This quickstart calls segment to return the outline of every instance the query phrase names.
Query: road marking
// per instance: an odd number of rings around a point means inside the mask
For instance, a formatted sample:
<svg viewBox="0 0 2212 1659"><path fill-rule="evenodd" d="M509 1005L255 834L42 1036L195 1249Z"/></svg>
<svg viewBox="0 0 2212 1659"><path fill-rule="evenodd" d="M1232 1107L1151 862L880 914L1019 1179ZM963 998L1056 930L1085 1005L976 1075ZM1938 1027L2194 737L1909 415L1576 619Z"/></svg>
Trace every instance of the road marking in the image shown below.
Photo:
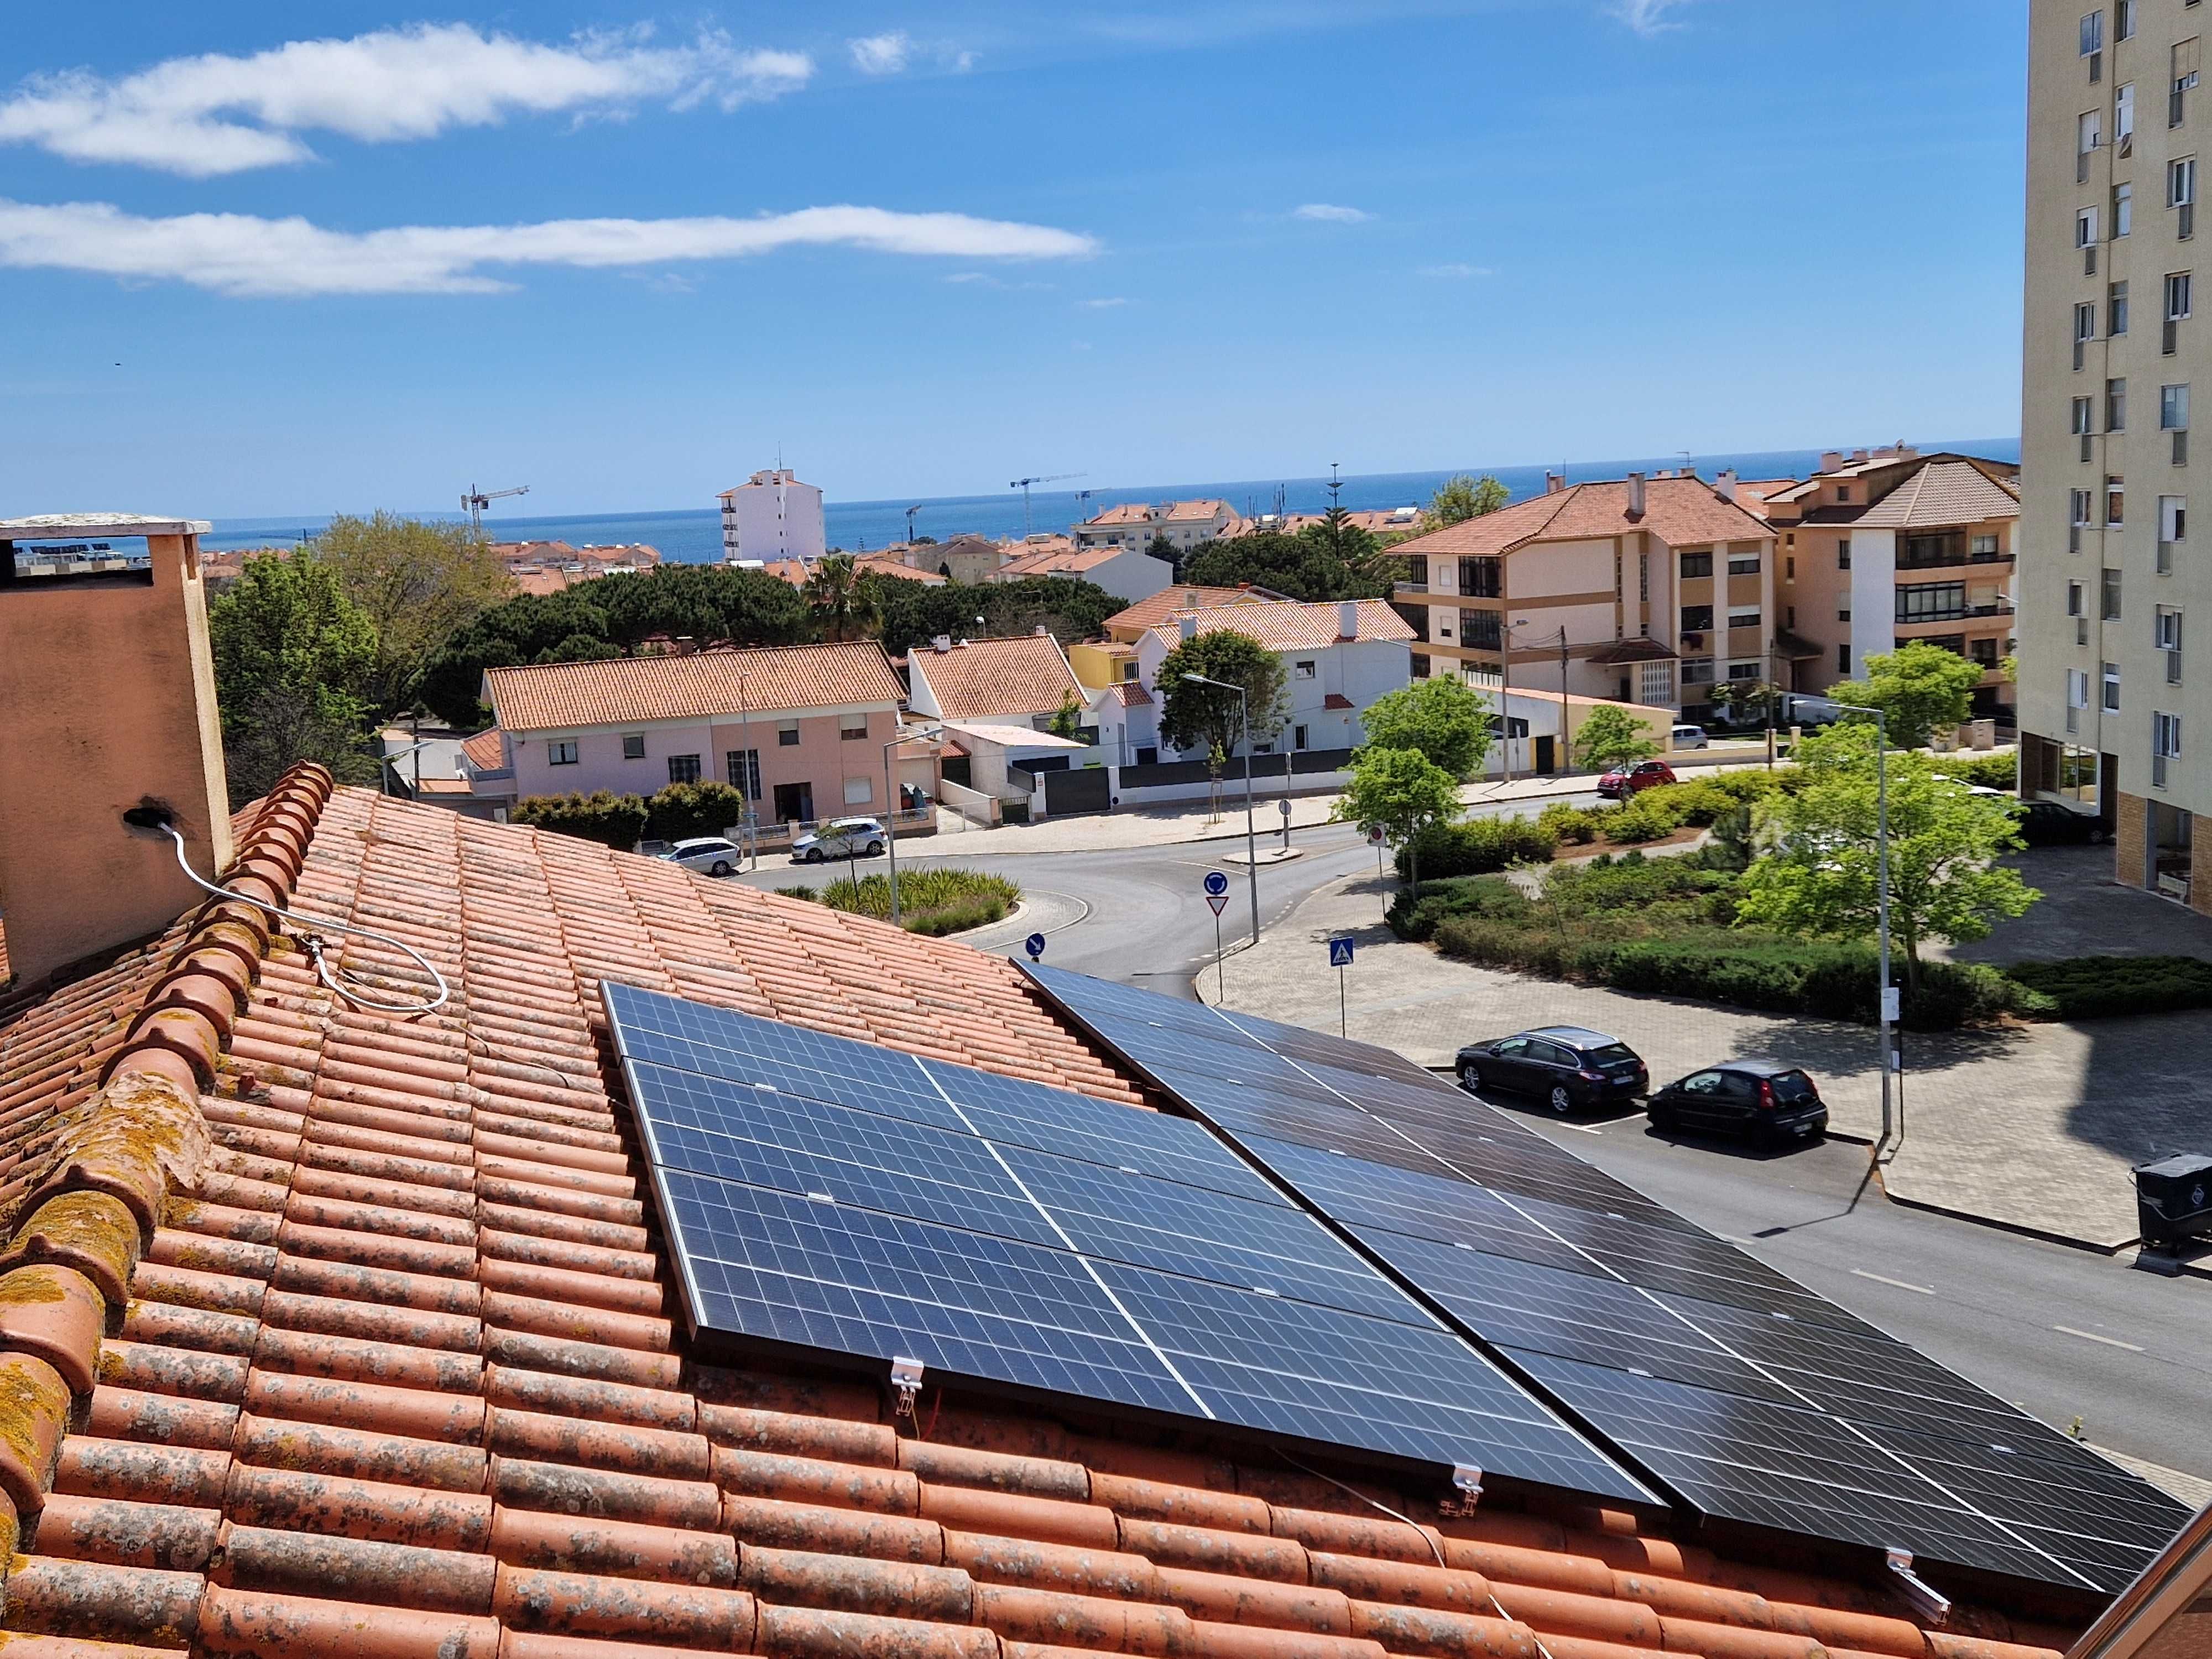
<svg viewBox="0 0 2212 1659"><path fill-rule="evenodd" d="M2057 1332L2094 1342L2139 1353L2144 1352L2142 1346L2070 1327L2054 1325L2051 1328Z"/></svg>
<svg viewBox="0 0 2212 1659"><path fill-rule="evenodd" d="M1855 1267L1850 1270L1853 1275L1893 1287L1922 1294L1934 1295L1933 1288L1905 1281Z"/></svg>
<svg viewBox="0 0 2212 1659"><path fill-rule="evenodd" d="M1559 1121L1554 1127L1594 1135L1602 1135L1603 1130L1599 1127Z"/></svg>

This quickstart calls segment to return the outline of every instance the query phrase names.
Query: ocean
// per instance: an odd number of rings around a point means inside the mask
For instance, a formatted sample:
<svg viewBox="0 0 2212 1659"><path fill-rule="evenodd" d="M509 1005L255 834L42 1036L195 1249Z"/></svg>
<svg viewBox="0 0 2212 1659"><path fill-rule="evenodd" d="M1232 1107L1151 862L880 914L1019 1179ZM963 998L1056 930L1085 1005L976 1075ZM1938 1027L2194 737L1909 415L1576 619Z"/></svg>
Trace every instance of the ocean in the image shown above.
<svg viewBox="0 0 2212 1659"><path fill-rule="evenodd" d="M907 508L914 505L915 532L944 539L970 531L996 539L1035 532L1060 532L1102 510L1125 502L1219 497L1246 515L1276 510L1316 513L1328 507L1328 478L1310 477L1032 493L1026 519L1021 492L922 499L825 503L825 531L830 545L857 552L904 541ZM711 563L721 555L719 508L696 508L544 517L504 512L486 514L485 530L498 540L562 539L574 545L647 543L669 560ZM1545 466L1495 467L1472 465L1447 471L1347 477L1342 480L1341 504L1350 510L1380 510L1423 503L1454 472L1494 473L1519 500L1545 489ZM327 518L218 520L204 545L218 550L287 544L321 529ZM1707 479L1730 467L1745 479L1806 476L1820 464L1818 450L1692 456L1689 460ZM1654 471L1681 466L1683 455L1566 465L1568 479L1619 478L1630 471ZM1923 450L1948 449L2005 461L2018 461L2019 440L2013 438L1920 445ZM417 517L458 519L447 510Z"/></svg>

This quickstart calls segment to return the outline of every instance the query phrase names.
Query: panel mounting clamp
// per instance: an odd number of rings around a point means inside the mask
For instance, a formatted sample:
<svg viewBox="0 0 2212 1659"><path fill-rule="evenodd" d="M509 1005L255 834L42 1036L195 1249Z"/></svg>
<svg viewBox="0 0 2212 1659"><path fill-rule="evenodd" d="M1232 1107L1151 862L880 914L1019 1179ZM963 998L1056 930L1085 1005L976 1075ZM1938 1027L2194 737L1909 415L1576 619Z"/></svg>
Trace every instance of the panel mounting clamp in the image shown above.
<svg viewBox="0 0 2212 1659"><path fill-rule="evenodd" d="M1913 1553L1905 1549L1891 1547L1886 1550L1886 1565L1901 1583L1897 1588L1916 1613L1939 1627L1948 1620L1953 1602L1919 1577L1915 1571Z"/></svg>
<svg viewBox="0 0 2212 1659"><path fill-rule="evenodd" d="M894 1357L890 1363L890 1382L898 1395L895 1413L899 1416L911 1418L915 1413L916 1396L923 1381L925 1368L922 1361L908 1357Z"/></svg>
<svg viewBox="0 0 2212 1659"><path fill-rule="evenodd" d="M1452 1478L1455 1495L1439 1506L1448 1514L1463 1515L1473 1514L1479 1504L1482 1494L1483 1469L1478 1465L1468 1462L1454 1464Z"/></svg>

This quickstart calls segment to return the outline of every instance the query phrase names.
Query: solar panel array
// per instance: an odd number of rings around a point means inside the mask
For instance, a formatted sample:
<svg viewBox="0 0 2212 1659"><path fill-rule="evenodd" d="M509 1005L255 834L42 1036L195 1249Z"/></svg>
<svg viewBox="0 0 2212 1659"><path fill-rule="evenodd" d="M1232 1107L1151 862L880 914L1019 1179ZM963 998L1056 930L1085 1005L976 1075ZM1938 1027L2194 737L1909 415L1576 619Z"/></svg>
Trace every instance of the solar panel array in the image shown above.
<svg viewBox="0 0 2212 1659"><path fill-rule="evenodd" d="M931 1380L1010 1384L1443 1465L1461 1465L1617 1499L1657 1502L1654 1494L1198 1123L610 983L603 990L694 1329L840 1356L921 1360Z"/></svg>
<svg viewBox="0 0 2212 1659"><path fill-rule="evenodd" d="M2172 1537L2188 1511L2156 1489L1588 1164L1500 1112L1389 1051L1058 969L1024 966L1044 992L1103 1043L1222 1132L1429 1303L1557 1402L1641 1473L1707 1516L2043 1581L2117 1592Z"/></svg>

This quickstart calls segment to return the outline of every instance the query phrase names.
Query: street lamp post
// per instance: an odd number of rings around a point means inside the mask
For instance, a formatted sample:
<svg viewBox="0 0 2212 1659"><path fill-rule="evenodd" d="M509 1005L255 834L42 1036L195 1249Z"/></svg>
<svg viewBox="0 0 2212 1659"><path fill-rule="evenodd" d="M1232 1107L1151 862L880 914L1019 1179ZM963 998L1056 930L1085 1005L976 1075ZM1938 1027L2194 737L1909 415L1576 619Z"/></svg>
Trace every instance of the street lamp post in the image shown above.
<svg viewBox="0 0 2212 1659"><path fill-rule="evenodd" d="M893 775L892 751L907 742L942 736L942 725L915 732L901 732L884 746L884 767L890 811L885 820L885 849L888 859L890 921L894 927L902 925L896 856L896 823L898 794Z"/></svg>
<svg viewBox="0 0 2212 1659"><path fill-rule="evenodd" d="M749 673L741 670L738 675L740 695L742 754L739 767L739 787L743 800L742 825L753 869L757 871L757 815L755 793L757 766L750 739Z"/></svg>
<svg viewBox="0 0 2212 1659"><path fill-rule="evenodd" d="M1881 1049L1881 1131L1872 1157L1878 1163L1893 1132L1893 1099L1895 1054L1893 1032L1894 997L1891 984L1889 839L1887 809L1887 716L1881 709L1822 699L1840 710L1873 715L1877 727L1878 986L1878 1016Z"/></svg>
<svg viewBox="0 0 2212 1659"><path fill-rule="evenodd" d="M1250 901L1252 944L1256 945L1261 939L1256 877L1256 836L1254 807L1252 754L1249 716L1249 697L1244 688L1187 672L1182 676L1183 681L1235 693L1240 698L1240 724L1244 756L1245 788L1248 825L1248 872Z"/></svg>

